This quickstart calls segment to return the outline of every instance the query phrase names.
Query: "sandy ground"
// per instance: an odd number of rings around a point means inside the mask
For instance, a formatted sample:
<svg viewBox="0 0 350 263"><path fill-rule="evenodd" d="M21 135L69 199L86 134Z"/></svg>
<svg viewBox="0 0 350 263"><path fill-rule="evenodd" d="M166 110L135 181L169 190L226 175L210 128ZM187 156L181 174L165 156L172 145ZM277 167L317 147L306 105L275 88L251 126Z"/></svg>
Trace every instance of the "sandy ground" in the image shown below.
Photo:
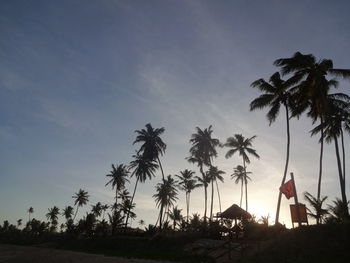
<svg viewBox="0 0 350 263"><path fill-rule="evenodd" d="M154 261L150 260L130 259L115 257L108 257L101 255L97 255L75 252L58 250L46 248L31 247L25 246L20 246L6 245L0 244L0 263L154 263L167 262L165 261Z"/></svg>

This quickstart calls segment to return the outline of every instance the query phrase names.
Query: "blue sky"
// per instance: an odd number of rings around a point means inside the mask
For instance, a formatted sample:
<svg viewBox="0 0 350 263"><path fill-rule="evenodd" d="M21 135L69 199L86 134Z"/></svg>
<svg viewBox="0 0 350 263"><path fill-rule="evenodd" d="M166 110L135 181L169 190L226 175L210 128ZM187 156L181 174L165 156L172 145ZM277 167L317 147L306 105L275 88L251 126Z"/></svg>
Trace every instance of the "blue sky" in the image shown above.
<svg viewBox="0 0 350 263"><path fill-rule="evenodd" d="M253 160L249 170L253 172L249 190L250 211L260 216L269 214L274 219L277 194L283 170L285 154L285 121L282 114L270 128L265 117L266 111L249 112L249 103L260 94L250 87L251 82L261 77L267 78L278 70L271 63L278 58L291 56L294 52L313 53L316 57L333 59L336 68L350 68L350 56L348 49L350 38L348 11L350 6L346 1L213 1L33 1L9 0L0 2L0 221L8 219L12 222L20 218L27 218L26 211L30 205L34 207L34 217L43 219L48 207L56 205L61 208L74 202L71 196L82 187L91 194L89 207L96 202L113 203L113 190L104 186L111 163L128 163L137 146L132 145L135 135L134 130L143 128L147 122L156 127L165 127L164 140L167 144L167 151L162 159L166 174L174 174L186 168L198 170L184 159L188 155L189 145L188 141L196 126L203 128L213 125L214 136L223 141L237 132L249 137L257 135L254 145L260 155L261 160ZM305 191L316 193L319 146L316 138L310 138L311 121L302 118L291 122L292 138L290 168L295 174L299 194ZM223 207L239 202L239 188L229 177L235 166L242 162L238 157L224 159L225 149L219 149L219 155L214 164L226 172L225 183L221 186ZM152 196L155 184L160 181L160 173L156 178L140 187L136 197L138 220L143 219L148 223L155 223L157 212ZM323 194L329 195L329 203L340 194L333 145L327 145L325 151ZM192 212L203 212L203 191L197 189L192 196ZM289 224L289 201L283 199L281 221ZM341 82L341 90L349 94L350 82ZM179 207L185 209L184 195L180 195ZM134 181L127 187L132 190ZM219 211L216 202L213 210Z"/></svg>

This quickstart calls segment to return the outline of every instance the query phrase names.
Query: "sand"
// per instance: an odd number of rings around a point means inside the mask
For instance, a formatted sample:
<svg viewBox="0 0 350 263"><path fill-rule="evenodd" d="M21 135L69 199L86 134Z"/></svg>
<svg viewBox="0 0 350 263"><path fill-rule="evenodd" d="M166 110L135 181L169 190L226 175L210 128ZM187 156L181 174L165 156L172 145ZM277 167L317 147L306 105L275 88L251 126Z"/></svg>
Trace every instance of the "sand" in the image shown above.
<svg viewBox="0 0 350 263"><path fill-rule="evenodd" d="M0 263L153 263L168 262L166 261L159 261L136 259L131 259L116 257L109 257L101 255L90 254L46 248L23 246L17 246L0 244Z"/></svg>

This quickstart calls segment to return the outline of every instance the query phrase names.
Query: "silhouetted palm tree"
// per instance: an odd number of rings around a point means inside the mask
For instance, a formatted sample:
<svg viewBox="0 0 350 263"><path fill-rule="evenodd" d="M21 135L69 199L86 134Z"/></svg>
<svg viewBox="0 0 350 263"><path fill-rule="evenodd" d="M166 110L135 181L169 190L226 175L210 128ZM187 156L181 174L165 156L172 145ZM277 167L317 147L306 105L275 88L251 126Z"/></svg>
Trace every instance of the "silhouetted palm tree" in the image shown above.
<svg viewBox="0 0 350 263"><path fill-rule="evenodd" d="M226 173L225 172L221 170L218 169L218 167L211 166L208 171L207 173L211 183L212 188L211 199L210 219L211 221L213 218L213 207L214 189L214 182L217 182L217 180L224 182L224 178L221 176ZM221 214L221 203L219 199L220 212ZM219 192L219 188L217 186L218 196L220 196Z"/></svg>
<svg viewBox="0 0 350 263"><path fill-rule="evenodd" d="M136 181L131 201L132 204L133 202L138 184L138 182L144 183L147 179L147 177L150 181L154 176L155 171L158 169L158 165L156 164L154 160L150 159L144 158L144 156L137 153L136 155L133 155L134 160L130 162L129 167L129 169L133 170L131 177L135 175L136 177ZM129 216L127 213L125 224L127 227Z"/></svg>
<svg viewBox="0 0 350 263"><path fill-rule="evenodd" d="M134 131L138 134L133 144L139 143L143 143L140 148L138 152L139 154L142 153L143 158L150 160L150 161L157 160L158 163L161 170L163 180L165 180L164 173L160 160L159 155L163 155L165 151L166 147L166 145L159 136L166 130L163 127L154 129L150 123L149 123L147 124L146 125L146 129L138 130Z"/></svg>
<svg viewBox="0 0 350 263"><path fill-rule="evenodd" d="M92 205L92 209L91 211L94 215L96 219L101 216L102 212L102 204L99 202L98 202L94 205Z"/></svg>
<svg viewBox="0 0 350 263"><path fill-rule="evenodd" d="M31 214L35 212L34 211L33 207L30 207L28 210L28 214L29 218L28 222L30 222L31 218L30 217Z"/></svg>
<svg viewBox="0 0 350 263"><path fill-rule="evenodd" d="M65 217L66 221L67 221L72 218L73 214L74 208L70 206L67 206L63 209L62 214Z"/></svg>
<svg viewBox="0 0 350 263"><path fill-rule="evenodd" d="M173 228L175 231L177 223L181 221L183 217L181 214L181 212L182 210L177 208L177 207L178 206L174 207L173 208L169 215L170 219L173 220Z"/></svg>
<svg viewBox="0 0 350 263"><path fill-rule="evenodd" d="M255 136L254 136L250 138L246 138L240 134L235 134L234 137L229 137L224 145L225 146L231 148L226 154L225 156L226 158L230 158L232 156L236 153L238 153L240 157L242 155L244 171L246 172L246 163L249 164L250 162L248 155L249 154L259 159L261 157L257 154L255 149L251 148L252 144L252 141L257 137ZM245 184L246 206L246 211L248 211L248 204L247 183Z"/></svg>
<svg viewBox="0 0 350 263"><path fill-rule="evenodd" d="M89 198L88 192L85 191L81 189L71 198L75 199L74 205L77 206L76 209L75 216L74 214L73 223L75 219L78 212L79 207L84 205L88 202L88 198Z"/></svg>
<svg viewBox="0 0 350 263"><path fill-rule="evenodd" d="M252 179L247 175L250 174L251 174L251 172L247 172L245 171L243 166L239 165L235 168L234 167L234 172L235 173L231 174L231 179L235 179L235 183L238 184L240 181L241 183L241 188L240 203L240 207L242 206L243 190L243 185L248 183L249 182L247 181Z"/></svg>
<svg viewBox="0 0 350 263"><path fill-rule="evenodd" d="M172 175L168 175L168 177L162 182L157 184L156 189L156 194L153 195L156 201L157 206L160 207L159 219L160 229L162 229L162 220L164 211L167 211L167 208L173 206L174 203L177 198L177 196L176 181L170 176Z"/></svg>
<svg viewBox="0 0 350 263"><path fill-rule="evenodd" d="M46 214L46 218L51 221L51 228L53 231L56 227L59 213L59 208L55 206L53 208L49 208L48 211L50 211Z"/></svg>
<svg viewBox="0 0 350 263"><path fill-rule="evenodd" d="M323 220L323 219L328 213L327 209L323 209L322 206L324 202L328 197L326 196L320 199L317 198L312 195L308 192L305 192L304 194L304 198L308 201L314 211L314 212L307 208L307 209L309 213L307 214L316 220L316 224L322 224Z"/></svg>
<svg viewBox="0 0 350 263"><path fill-rule="evenodd" d="M117 167L115 167L112 163L112 171L109 171L111 172L105 176L110 177L112 178L107 182L105 186L111 184L113 190L114 188L115 190L115 203L118 204L118 192L125 188L125 184L126 182L130 182L129 181L127 178L129 174L129 172L127 168L124 164L117 165Z"/></svg>
<svg viewBox="0 0 350 263"><path fill-rule="evenodd" d="M344 180L341 162L339 150L338 139L342 131L342 121L343 119L341 115L339 115L339 108L333 108L332 112L331 109L321 124L316 127L311 131L312 135L317 133L323 130L323 136L326 142L329 143L333 141L335 146L336 157L338 169L339 180L340 184L341 194L343 204L347 205L348 203L346 195L346 188ZM348 213L348 209L345 209L347 213ZM346 215L349 217L349 214Z"/></svg>
<svg viewBox="0 0 350 263"><path fill-rule="evenodd" d="M195 172L187 169L183 170L185 171L180 171L180 175L174 175L180 180L179 183L179 189L185 191L186 205L186 221L188 224L189 218L190 196L191 192L196 188L200 186L194 176Z"/></svg>
<svg viewBox="0 0 350 263"><path fill-rule="evenodd" d="M199 166L203 181L205 181L205 174L203 170L203 165L210 167L212 164L212 159L217 156L217 151L216 149L220 144L219 140L211 137L213 132L211 125L203 130L196 126L196 133L191 135L190 143L192 144L190 151L191 157L187 158L189 162L195 163ZM204 219L206 223L207 205L207 184L203 184L204 188L205 196L205 204Z"/></svg>
<svg viewBox="0 0 350 263"><path fill-rule="evenodd" d="M289 160L290 144L290 127L289 120L290 100L291 94L289 90L293 85L299 81L299 77L293 77L285 81L281 79L280 74L277 72L270 77L269 82L268 82L263 79L255 80L251 85L252 87L257 88L264 93L250 103L250 109L251 111L264 108L269 107L269 112L268 110L267 116L270 125L275 121L280 111L281 106L285 108L287 133L287 142L286 159L284 171L282 179L281 185L284 184L286 177L288 169ZM275 222L277 223L279 219L279 214L281 198L281 192L279 191Z"/></svg>
<svg viewBox="0 0 350 263"><path fill-rule="evenodd" d="M328 206L330 211L332 212L332 214L338 223L339 222L348 222L349 218L348 217L349 212L348 210L348 206L349 202L345 204L344 204L342 200L338 198L337 197L335 201L333 201L334 206Z"/></svg>
<svg viewBox="0 0 350 263"><path fill-rule="evenodd" d="M324 112L328 112L327 105L329 87L332 86L336 87L336 80L326 80L327 75L346 78L350 78L350 69L339 69L333 68L333 61L329 59L324 59L318 60L311 54L303 54L297 51L291 58L282 58L275 61L274 65L281 67L282 75L293 73L295 78L298 78L303 81L296 87L294 89L293 102L297 105L295 115L297 115L306 110L306 108L310 108L308 115L312 117L314 121L319 117L322 126ZM318 189L317 198L320 199L321 190L322 170L323 148L323 135L321 130L321 145L319 171Z"/></svg>
<svg viewBox="0 0 350 263"><path fill-rule="evenodd" d="M202 177L196 176L194 177L197 179L198 183L199 186L203 186L205 190L205 203L204 218L204 222L206 222L207 203L207 189L211 181L209 176L208 173L204 173L203 175L202 173Z"/></svg>

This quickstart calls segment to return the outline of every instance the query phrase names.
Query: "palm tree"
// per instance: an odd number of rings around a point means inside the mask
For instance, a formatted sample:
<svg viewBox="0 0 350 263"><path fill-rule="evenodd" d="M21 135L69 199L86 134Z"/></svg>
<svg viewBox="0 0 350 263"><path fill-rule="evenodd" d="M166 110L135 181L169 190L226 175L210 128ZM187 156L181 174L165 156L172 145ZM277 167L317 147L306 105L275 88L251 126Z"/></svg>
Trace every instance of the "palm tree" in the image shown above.
<svg viewBox="0 0 350 263"><path fill-rule="evenodd" d="M101 216L102 212L102 204L99 202L98 202L94 205L92 205L92 209L91 212L93 213L96 218L96 219Z"/></svg>
<svg viewBox="0 0 350 263"><path fill-rule="evenodd" d="M338 198L337 197L335 201L333 201L334 206L329 206L329 210L333 213L332 214L337 221L340 222L348 221L348 214L349 214L348 210L348 206L349 202L345 204L344 204L342 200Z"/></svg>
<svg viewBox="0 0 350 263"><path fill-rule="evenodd" d="M344 179L343 174L342 167L339 150L338 139L342 131L342 120L343 120L342 116L338 114L340 109L333 107L333 111L329 111L329 114L325 118L322 124L321 124L316 127L311 131L312 135L316 134L322 130L323 132L323 137L327 143L334 141L338 171L342 201L346 207L348 203L346 195L346 188ZM349 217L348 209L345 209L348 217Z"/></svg>
<svg viewBox="0 0 350 263"><path fill-rule="evenodd" d="M131 177L135 175L136 176L136 180L134 189L133 194L131 199L131 203L134 203L133 202L138 184L138 182L144 183L147 179L147 177L150 181L154 176L155 171L158 169L158 165L156 164L154 160L145 158L144 156L138 153L135 154L137 155L133 155L134 160L130 162L129 166L128 168L132 170L133 170ZM125 226L127 226L129 217L129 212L126 217Z"/></svg>
<svg viewBox="0 0 350 263"><path fill-rule="evenodd" d="M213 216L213 207L214 189L214 181L217 183L217 180L224 182L222 175L226 173L225 172L221 170L218 169L218 167L211 166L208 171L208 176L210 180L212 188L211 199L210 219L212 222ZM219 193L219 189L217 184L217 187L218 196L220 196ZM221 203L219 199L220 211L221 214Z"/></svg>
<svg viewBox="0 0 350 263"><path fill-rule="evenodd" d="M247 181L252 179L247 175L250 174L251 174L251 172L247 172L245 171L243 166L239 165L238 164L236 168L234 168L234 173L231 175L231 179L235 179L235 183L238 184L240 181L241 183L241 188L240 203L240 207L242 206L243 190L243 185L248 183L249 182Z"/></svg>
<svg viewBox="0 0 350 263"><path fill-rule="evenodd" d="M179 180L179 182L178 182L180 190L181 190L185 191L186 205L186 221L188 224L189 218L190 197L191 192L196 188L200 186L200 184L197 184L197 181L194 176L195 172L191 170L185 169L184 171L180 171L180 175L175 175Z"/></svg>
<svg viewBox="0 0 350 263"><path fill-rule="evenodd" d="M220 145L219 139L212 138L213 129L212 131L212 125L211 125L203 130L196 126L196 133L192 134L190 141L189 141L192 145L190 149L190 153L191 157L187 158L189 162L195 163L199 166L203 181L205 181L206 176L203 170L204 165L208 167L212 166L212 159L217 156L217 152L216 147ZM205 206L204 219L206 223L207 203L207 184L203 184L204 188L205 196Z"/></svg>
<svg viewBox="0 0 350 263"><path fill-rule="evenodd" d="M72 218L73 214L74 208L70 206L67 206L63 209L62 214L65 217L66 221L67 221Z"/></svg>
<svg viewBox="0 0 350 263"><path fill-rule="evenodd" d="M46 218L51 221L51 224L54 230L55 226L56 228L59 212L59 208L55 206L53 208L49 208L48 211L50 211L46 214Z"/></svg>
<svg viewBox="0 0 350 263"><path fill-rule="evenodd" d="M183 216L182 217L181 212L182 210L177 208L177 207L178 206L174 207L173 208L169 215L170 219L173 220L173 227L175 231L177 223L178 222L180 222L182 220Z"/></svg>
<svg viewBox="0 0 350 263"><path fill-rule="evenodd" d="M138 153L142 153L143 157L146 159L151 160L149 161L157 160L159 166L161 170L162 175L162 179L165 180L164 173L160 160L159 155L163 155L165 151L166 147L166 145L159 136L165 131L165 127L154 129L150 123L149 123L145 125L147 129L136 130L135 132L138 134L133 144L139 143L143 143L140 148L138 152Z"/></svg>
<svg viewBox="0 0 350 263"><path fill-rule="evenodd" d="M324 216L328 214L328 213L327 209L323 209L322 206L325 201L328 197L326 196L320 199L319 199L315 197L311 194L309 192L305 192L304 194L304 198L308 201L311 207L313 208L314 212L313 212L309 209L307 209L309 213L307 214L316 220L316 224L322 224L322 223Z"/></svg>
<svg viewBox="0 0 350 263"><path fill-rule="evenodd" d="M89 196L87 191L85 191L81 189L79 189L78 193L75 193L75 195L71 197L74 199L75 199L74 206L78 206L76 208L75 216L74 214L73 223L75 219L78 212L79 207L85 205L88 201Z"/></svg>
<svg viewBox="0 0 350 263"><path fill-rule="evenodd" d="M257 137L255 136L246 139L242 134L235 134L234 137L229 137L224 145L225 146L231 148L226 154L224 157L229 158L238 152L239 156L242 156L243 161L243 165L245 173L246 173L246 163L249 164L250 162L250 158L249 160L248 154L252 155L258 159L261 157L257 154L255 149L251 148L252 144L252 141ZM246 210L247 211L248 211L248 207L247 180L245 183Z"/></svg>
<svg viewBox="0 0 350 263"><path fill-rule="evenodd" d="M287 138L287 143L286 160L281 185L283 185L285 181L288 169L289 160L290 144L290 129L289 120L290 100L291 94L289 90L291 86L298 82L299 79L298 76L292 77L285 81L281 79L280 74L277 72L270 77L269 82L265 81L264 79L260 79L253 82L251 86L258 89L264 93L250 103L250 109L251 111L264 108L269 107L269 112L268 110L267 116L270 125L275 121L280 111L282 105L285 109L286 118ZM278 223L279 218L279 214L281 199L281 192L279 191L275 223Z"/></svg>
<svg viewBox="0 0 350 263"><path fill-rule="evenodd" d="M30 216L31 214L35 212L34 211L33 207L31 207L27 210L28 212L29 219L28 221L29 223L31 219Z"/></svg>
<svg viewBox="0 0 350 263"><path fill-rule="evenodd" d="M169 207L173 206L174 203L177 198L177 196L176 181L170 176L172 175L168 175L168 177L160 183L157 184L156 189L156 194L153 195L156 201L157 207L160 207L159 219L160 229L162 229L162 220L164 211L166 211Z"/></svg>
<svg viewBox="0 0 350 263"><path fill-rule="evenodd" d="M324 59L318 60L311 54L303 54L297 51L291 58L282 58L275 61L274 65L281 67L282 75L293 73L295 78L304 79L295 89L294 100L295 104L298 105L296 114L303 112L306 108L310 107L309 115L315 120L319 117L322 126L324 114L327 111L327 96L329 89L329 84L336 80L326 80L327 75L346 78L350 78L350 69L339 69L333 68L333 61L329 59ZM321 190L322 170L323 148L323 133L321 130L321 144L319 168L319 174L317 198L320 199Z"/></svg>
<svg viewBox="0 0 350 263"><path fill-rule="evenodd" d="M129 174L129 172L127 168L124 164L117 165L117 167L115 167L112 163L112 171L109 171L111 172L105 176L110 177L112 178L107 182L105 186L111 184L113 190L115 187L115 203L118 204L118 192L125 188L125 183L128 182L130 181L127 178Z"/></svg>

